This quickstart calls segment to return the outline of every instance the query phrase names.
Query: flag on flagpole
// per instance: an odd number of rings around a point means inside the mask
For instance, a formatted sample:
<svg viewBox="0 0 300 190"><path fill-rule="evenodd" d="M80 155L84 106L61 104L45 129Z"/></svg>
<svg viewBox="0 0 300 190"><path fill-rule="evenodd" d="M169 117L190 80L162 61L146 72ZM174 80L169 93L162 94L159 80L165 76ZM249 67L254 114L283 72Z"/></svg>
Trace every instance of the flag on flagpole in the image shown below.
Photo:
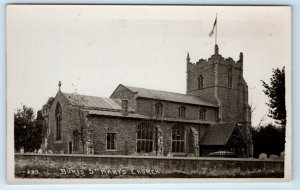
<svg viewBox="0 0 300 190"><path fill-rule="evenodd" d="M213 35L216 28L217 22L217 17L216 17L214 22L213 27L210 33L209 34L210 37Z"/></svg>

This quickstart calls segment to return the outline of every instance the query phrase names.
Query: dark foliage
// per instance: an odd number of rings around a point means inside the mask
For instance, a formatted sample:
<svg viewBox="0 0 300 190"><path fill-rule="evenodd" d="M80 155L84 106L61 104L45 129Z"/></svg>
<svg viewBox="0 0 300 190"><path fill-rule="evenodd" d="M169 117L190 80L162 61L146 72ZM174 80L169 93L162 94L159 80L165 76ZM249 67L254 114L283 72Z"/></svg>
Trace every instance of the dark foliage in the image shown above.
<svg viewBox="0 0 300 190"><path fill-rule="evenodd" d="M42 137L43 139L42 135L43 129L43 122L42 111L38 111L37 114L37 116L35 122L35 128L32 132L32 135L36 137L32 139L32 145L34 148L35 149L39 149L42 142Z"/></svg>
<svg viewBox="0 0 300 190"><path fill-rule="evenodd" d="M272 154L280 156L280 154L285 148L285 128L283 128L277 127L271 124L267 124L269 125L262 127L262 126L256 129L253 129L252 134L253 143L254 149L254 157L257 159L260 153L265 153L269 156Z"/></svg>
<svg viewBox="0 0 300 190"><path fill-rule="evenodd" d="M51 107L55 99L54 97L49 97L47 103L50 107Z"/></svg>
<svg viewBox="0 0 300 190"><path fill-rule="evenodd" d="M16 113L14 113L14 146L16 151L19 151L22 146L26 152L30 151L31 152L40 147L41 141L41 127L40 123L36 125L34 117L34 112L32 108L29 108L25 106L24 105L22 109L18 109ZM41 114L42 113L38 112L38 117L41 118Z"/></svg>
<svg viewBox="0 0 300 190"><path fill-rule="evenodd" d="M279 68L273 69L273 73L271 79L270 84L265 83L267 82L262 81L263 84L262 84L265 89L263 92L269 97L269 103L265 103L269 106L269 117L270 117L276 120L276 123L281 125L284 126L286 125L286 117L285 96L285 67L283 67L281 71Z"/></svg>

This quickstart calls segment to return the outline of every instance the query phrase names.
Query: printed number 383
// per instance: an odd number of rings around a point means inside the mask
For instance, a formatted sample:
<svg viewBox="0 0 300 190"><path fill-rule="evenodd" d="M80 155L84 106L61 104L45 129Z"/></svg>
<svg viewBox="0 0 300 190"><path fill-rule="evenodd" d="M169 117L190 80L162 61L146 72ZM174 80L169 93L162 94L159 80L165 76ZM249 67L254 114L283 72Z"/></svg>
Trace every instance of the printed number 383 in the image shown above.
<svg viewBox="0 0 300 190"><path fill-rule="evenodd" d="M38 174L38 170L27 170L27 174L31 175Z"/></svg>

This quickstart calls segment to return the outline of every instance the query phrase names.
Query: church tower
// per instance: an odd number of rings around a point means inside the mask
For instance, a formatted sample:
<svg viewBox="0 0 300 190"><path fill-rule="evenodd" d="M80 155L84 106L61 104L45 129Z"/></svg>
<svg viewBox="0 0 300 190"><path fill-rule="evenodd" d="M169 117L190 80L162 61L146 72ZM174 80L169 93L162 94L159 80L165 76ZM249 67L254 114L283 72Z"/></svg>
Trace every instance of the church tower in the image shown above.
<svg viewBox="0 0 300 190"><path fill-rule="evenodd" d="M246 82L243 77L243 53L241 52L239 56L239 60L235 61L231 58L225 58L220 55L218 45L215 45L214 50L214 54L206 60L202 58L195 63L191 63L189 52L187 56L187 81L186 94L189 95L198 96L219 106L219 122L236 122L242 125L243 131L246 136L250 136L251 116L250 111L250 107L248 103L248 87Z"/></svg>

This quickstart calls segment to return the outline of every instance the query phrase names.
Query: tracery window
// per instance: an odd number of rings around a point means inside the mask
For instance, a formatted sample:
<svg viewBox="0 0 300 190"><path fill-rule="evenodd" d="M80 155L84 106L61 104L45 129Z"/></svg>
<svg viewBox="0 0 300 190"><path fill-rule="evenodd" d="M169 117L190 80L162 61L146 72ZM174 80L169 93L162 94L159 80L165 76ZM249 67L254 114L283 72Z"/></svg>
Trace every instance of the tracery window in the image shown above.
<svg viewBox="0 0 300 190"><path fill-rule="evenodd" d="M61 140L61 131L62 115L62 111L61 107L59 103L57 103L56 108L55 114L56 120L56 139L57 141Z"/></svg>
<svg viewBox="0 0 300 190"><path fill-rule="evenodd" d="M146 123L142 123L138 125L137 130L137 152L140 153L148 153L153 151L153 128L154 128L152 124Z"/></svg>
<svg viewBox="0 0 300 190"><path fill-rule="evenodd" d="M184 125L174 125L172 129L172 152L181 153L185 152L185 129Z"/></svg>

